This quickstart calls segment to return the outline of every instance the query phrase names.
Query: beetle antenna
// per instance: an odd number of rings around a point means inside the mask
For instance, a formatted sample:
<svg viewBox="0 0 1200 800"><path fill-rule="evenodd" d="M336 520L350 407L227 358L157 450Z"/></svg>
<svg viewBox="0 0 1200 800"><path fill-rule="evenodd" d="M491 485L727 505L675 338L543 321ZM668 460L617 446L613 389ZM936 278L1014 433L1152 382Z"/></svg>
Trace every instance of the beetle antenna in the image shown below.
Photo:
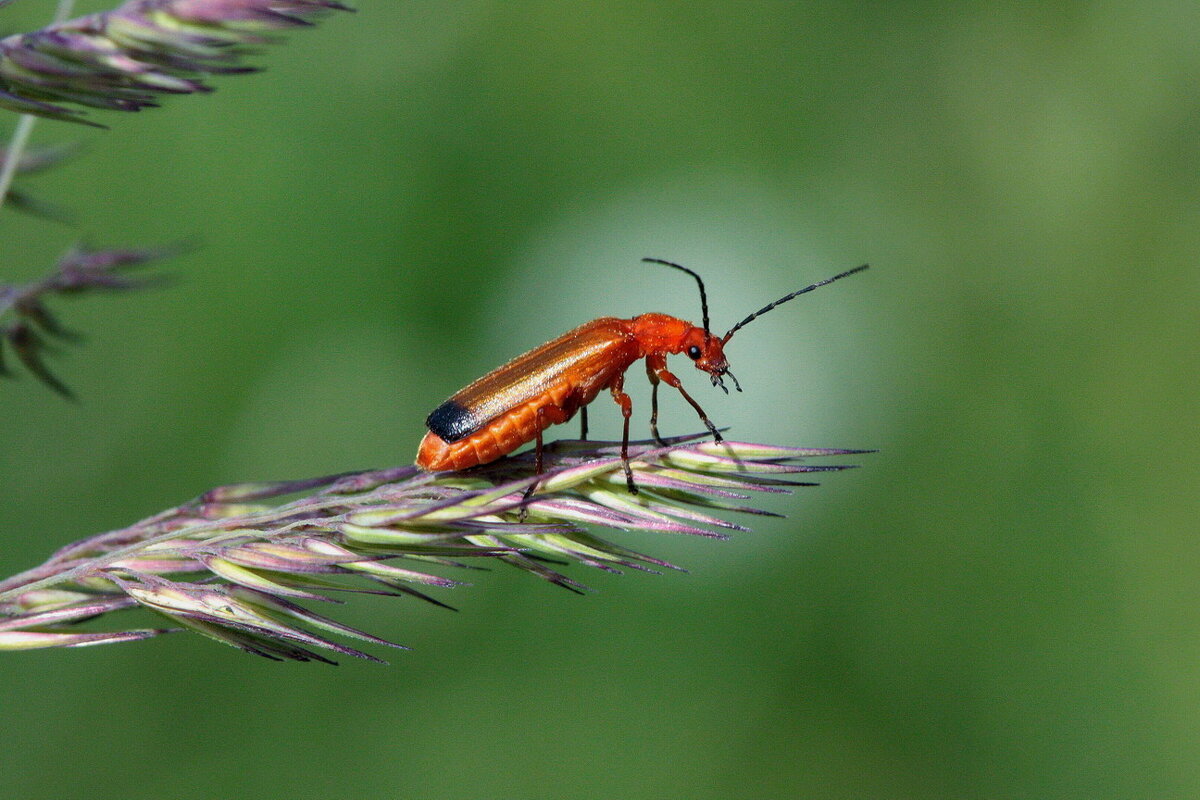
<svg viewBox="0 0 1200 800"><path fill-rule="evenodd" d="M722 344L727 343L735 332L763 314L800 295L811 291L845 277L868 269L869 265L865 264L841 273L786 295L751 314L731 328L722 340Z"/></svg>
<svg viewBox="0 0 1200 800"><path fill-rule="evenodd" d="M701 298L703 328L705 332L706 336L711 336L709 329L709 319L705 288L701 277L694 271L679 264L669 261L661 259L648 257L642 259L643 262L660 264L678 269L694 277L698 284Z"/></svg>

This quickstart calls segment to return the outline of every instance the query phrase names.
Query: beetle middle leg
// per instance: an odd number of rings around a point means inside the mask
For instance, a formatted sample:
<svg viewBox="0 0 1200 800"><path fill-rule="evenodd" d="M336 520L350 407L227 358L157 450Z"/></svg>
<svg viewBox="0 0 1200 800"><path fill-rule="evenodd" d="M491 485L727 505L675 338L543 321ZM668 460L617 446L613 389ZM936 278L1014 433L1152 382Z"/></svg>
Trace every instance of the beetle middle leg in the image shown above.
<svg viewBox="0 0 1200 800"><path fill-rule="evenodd" d="M630 420L632 412L632 401L628 394L623 391L623 373L614 379L610 388L614 399L620 407L623 417L623 434L621 450L621 457L627 481L628 489L631 494L638 494L638 489L634 481L628 458L628 448Z"/></svg>
<svg viewBox="0 0 1200 800"><path fill-rule="evenodd" d="M579 410L581 426L580 440L585 441L587 440L588 428L587 406L581 406Z"/></svg>
<svg viewBox="0 0 1200 800"><path fill-rule="evenodd" d="M656 359L653 366L655 377L666 383L679 391L682 396L694 409L713 437L715 442L722 442L723 438L715 426L698 403L686 392L678 378L666 368L665 359ZM646 358L648 369L650 368L650 358Z"/></svg>
<svg viewBox="0 0 1200 800"><path fill-rule="evenodd" d="M650 428L652 436L657 443L662 446L666 446L667 444L660 435L657 427L658 407L658 390L660 382L655 370L655 366L649 357L646 360L647 376L652 388L651 399L651 405ZM666 368L664 363L661 367Z"/></svg>

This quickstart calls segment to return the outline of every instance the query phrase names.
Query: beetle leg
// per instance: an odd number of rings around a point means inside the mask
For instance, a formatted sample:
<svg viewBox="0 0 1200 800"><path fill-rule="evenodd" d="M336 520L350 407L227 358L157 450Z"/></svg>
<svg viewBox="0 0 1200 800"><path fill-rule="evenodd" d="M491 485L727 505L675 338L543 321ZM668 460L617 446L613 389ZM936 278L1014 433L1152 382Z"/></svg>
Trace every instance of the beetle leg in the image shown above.
<svg viewBox="0 0 1200 800"><path fill-rule="evenodd" d="M660 382L655 369L665 368L665 363L659 363L661 359L652 361L651 357L647 357L646 362L647 376L652 388L650 426L652 436L659 445L666 446L666 442L660 436L657 425L658 409L658 390Z"/></svg>
<svg viewBox="0 0 1200 800"><path fill-rule="evenodd" d="M665 363L656 369L656 374L659 379L678 390L683 397L697 412L701 420L718 443L723 441L722 436L700 406L686 391L677 377L667 369Z"/></svg>
<svg viewBox="0 0 1200 800"><path fill-rule="evenodd" d="M535 480L526 489L522 497L522 505L519 512L519 522L524 522L528 513L526 504L539 483L539 479L543 472L543 440L542 433L545 408L539 407L536 412L535 466Z"/></svg>
<svg viewBox="0 0 1200 800"><path fill-rule="evenodd" d="M628 453L629 428L632 411L632 402L628 394L623 391L623 374L619 374L611 384L611 394L620 407L623 417L623 434L621 450L621 457L627 481L628 489L631 494L637 494L638 490L635 484L629 462Z"/></svg>
<svg viewBox="0 0 1200 800"><path fill-rule="evenodd" d="M586 442L587 438L588 428L587 407L583 406L579 408L581 427L580 439Z"/></svg>

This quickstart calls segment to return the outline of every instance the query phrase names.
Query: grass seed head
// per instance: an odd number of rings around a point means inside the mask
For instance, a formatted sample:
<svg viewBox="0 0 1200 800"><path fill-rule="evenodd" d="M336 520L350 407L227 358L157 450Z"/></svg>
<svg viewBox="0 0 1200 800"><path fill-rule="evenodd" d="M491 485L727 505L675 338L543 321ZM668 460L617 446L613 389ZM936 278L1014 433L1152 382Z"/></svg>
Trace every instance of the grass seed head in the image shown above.
<svg viewBox="0 0 1200 800"><path fill-rule="evenodd" d="M681 570L672 564L604 539L591 529L692 535L721 540L748 529L717 515L731 510L768 513L743 504L751 497L812 485L787 476L846 468L809 464L809 459L856 454L864 451L799 449L728 441L716 444L682 436L663 447L653 442L630 442L633 473L641 491L633 496L626 489L618 442L563 443L545 449L545 470L531 495L532 455L524 454L461 473L424 474L405 468L328 476L308 480L224 486L133 525L64 548L44 564L0 583L0 649L73 646L135 640L182 628L273 660L330 661L318 651L379 660L327 637L348 636L377 644L392 644L312 611L300 603L331 602L348 592L409 596L448 608L442 600L426 593L465 585L438 573L444 568L464 569L472 562L501 562L578 593L587 586L561 572L558 565L576 563L607 572ZM113 619L137 606L169 619L175 627L81 634L70 626L87 618Z"/></svg>

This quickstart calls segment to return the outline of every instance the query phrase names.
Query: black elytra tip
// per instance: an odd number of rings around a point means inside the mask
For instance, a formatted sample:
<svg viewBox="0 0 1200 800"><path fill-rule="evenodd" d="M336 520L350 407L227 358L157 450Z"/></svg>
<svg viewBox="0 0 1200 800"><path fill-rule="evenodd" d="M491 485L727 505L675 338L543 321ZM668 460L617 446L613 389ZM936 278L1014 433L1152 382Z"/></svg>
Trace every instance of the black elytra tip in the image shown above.
<svg viewBox="0 0 1200 800"><path fill-rule="evenodd" d="M478 430L479 425L475 417L467 408L452 400L447 400L436 408L426 419L426 424L429 430L448 443L456 442L468 436Z"/></svg>

